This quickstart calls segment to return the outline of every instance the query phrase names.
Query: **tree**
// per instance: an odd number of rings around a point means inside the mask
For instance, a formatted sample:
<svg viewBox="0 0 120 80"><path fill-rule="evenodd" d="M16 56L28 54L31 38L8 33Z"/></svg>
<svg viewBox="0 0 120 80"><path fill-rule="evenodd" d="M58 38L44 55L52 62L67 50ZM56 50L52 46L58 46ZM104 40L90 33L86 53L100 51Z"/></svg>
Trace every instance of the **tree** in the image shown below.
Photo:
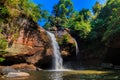
<svg viewBox="0 0 120 80"><path fill-rule="evenodd" d="M89 9L81 9L83 10L79 11L79 15L81 19L85 20L85 21L90 19L91 15L91 11L90 13Z"/></svg>
<svg viewBox="0 0 120 80"><path fill-rule="evenodd" d="M73 23L73 26L71 26L72 34L76 37L82 38L86 38L89 33L91 30L91 26L89 21L79 21L81 22L77 21Z"/></svg>
<svg viewBox="0 0 120 80"><path fill-rule="evenodd" d="M107 42L105 43L108 44L109 44L111 40L115 39L112 37L116 37L119 36L120 32L120 9L119 4L120 6L120 0L115 0L117 1L112 0L110 1L108 1L105 8L103 9L108 9L110 11L108 16L107 19L108 20L107 23L108 27L107 27L106 31L103 36L103 41Z"/></svg>
<svg viewBox="0 0 120 80"><path fill-rule="evenodd" d="M102 9L102 5L98 2L96 2L92 9L93 9L93 13L96 15L98 15L99 14L101 9Z"/></svg>
<svg viewBox="0 0 120 80"><path fill-rule="evenodd" d="M58 3L54 5L53 10L53 15L57 17L63 17L61 18L67 17L68 19L73 11L73 2L72 4L71 0L59 0L59 2Z"/></svg>
<svg viewBox="0 0 120 80"><path fill-rule="evenodd" d="M82 38L86 38L89 33L91 30L90 17L91 19L91 12L87 9L82 9L82 10L78 12L74 12L70 18L69 20L70 24L69 22L70 26L70 28L72 31L72 35L76 37Z"/></svg>
<svg viewBox="0 0 120 80"><path fill-rule="evenodd" d="M108 44L116 38L114 37L117 37L120 33L120 22L119 24L120 20L120 9L119 4L120 6L120 0L115 0L117 1L112 0L108 0L105 6L100 9L100 7L97 8L95 3L95 5L93 9L95 10L92 10L96 13L97 11L97 15L96 18L92 20L91 24L92 26L92 30L89 35L89 38L93 41L99 41L97 42L101 43L105 42L107 46L107 44ZM95 13L94 15L96 15ZM98 6L98 3L97 4Z"/></svg>
<svg viewBox="0 0 120 80"><path fill-rule="evenodd" d="M57 27L68 28L72 30L72 34L79 36L77 37L85 38L91 30L90 20L91 16L91 12L87 9L83 9L80 11L79 12L75 11L74 12L73 4L71 0L59 0L59 1L58 3L54 5L53 10L53 14L49 16L48 20L44 26L46 27L44 28L49 28L55 26Z"/></svg>
<svg viewBox="0 0 120 80"><path fill-rule="evenodd" d="M50 27L56 26L57 27L64 27L64 28L68 26L67 23L68 25L68 21L70 17L73 12L73 2L72 4L71 0L59 0L59 2L58 3L54 5L52 13L53 14L48 17L48 21L45 23L48 25L49 23ZM43 25L46 27L47 27L49 26Z"/></svg>

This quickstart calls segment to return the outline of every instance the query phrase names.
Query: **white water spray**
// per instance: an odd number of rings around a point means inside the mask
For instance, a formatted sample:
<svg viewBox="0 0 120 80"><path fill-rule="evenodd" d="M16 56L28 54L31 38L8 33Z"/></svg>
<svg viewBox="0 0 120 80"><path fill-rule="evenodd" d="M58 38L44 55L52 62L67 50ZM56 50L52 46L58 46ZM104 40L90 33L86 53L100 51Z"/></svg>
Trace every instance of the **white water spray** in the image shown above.
<svg viewBox="0 0 120 80"><path fill-rule="evenodd" d="M55 35L47 31L48 35L50 36L53 48L54 57L53 58L52 65L52 69L57 70L61 70L63 68L62 64L63 66L63 62L60 51L58 50L60 49L55 37Z"/></svg>

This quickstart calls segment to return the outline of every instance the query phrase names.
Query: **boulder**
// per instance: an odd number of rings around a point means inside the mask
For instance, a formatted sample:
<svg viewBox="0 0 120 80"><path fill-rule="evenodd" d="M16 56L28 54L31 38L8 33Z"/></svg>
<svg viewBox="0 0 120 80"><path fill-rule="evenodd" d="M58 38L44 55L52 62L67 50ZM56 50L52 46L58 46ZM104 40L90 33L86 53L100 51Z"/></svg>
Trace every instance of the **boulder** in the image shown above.
<svg viewBox="0 0 120 80"><path fill-rule="evenodd" d="M4 75L9 73L10 72L17 72L14 68L10 67L5 67L1 69L1 74L3 74Z"/></svg>
<svg viewBox="0 0 120 80"><path fill-rule="evenodd" d="M12 78L17 77L26 77L30 76L30 74L25 72L9 72L9 73L4 76L7 77Z"/></svg>
<svg viewBox="0 0 120 80"><path fill-rule="evenodd" d="M15 64L10 67L14 68L15 70L22 71L36 71L37 70L36 66L35 66L32 64L20 63L22 64Z"/></svg>

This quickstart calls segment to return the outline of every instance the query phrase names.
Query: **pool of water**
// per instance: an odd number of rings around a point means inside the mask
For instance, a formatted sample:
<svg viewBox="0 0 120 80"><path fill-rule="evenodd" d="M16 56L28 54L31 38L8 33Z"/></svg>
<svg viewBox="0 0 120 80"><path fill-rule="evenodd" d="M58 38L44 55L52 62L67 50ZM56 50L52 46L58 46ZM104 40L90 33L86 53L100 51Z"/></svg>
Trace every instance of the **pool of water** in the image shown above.
<svg viewBox="0 0 120 80"><path fill-rule="evenodd" d="M120 80L120 70L74 70L60 71L47 71L43 70L41 71L29 72L31 76L29 77L15 78L9 78L1 77L0 80Z"/></svg>

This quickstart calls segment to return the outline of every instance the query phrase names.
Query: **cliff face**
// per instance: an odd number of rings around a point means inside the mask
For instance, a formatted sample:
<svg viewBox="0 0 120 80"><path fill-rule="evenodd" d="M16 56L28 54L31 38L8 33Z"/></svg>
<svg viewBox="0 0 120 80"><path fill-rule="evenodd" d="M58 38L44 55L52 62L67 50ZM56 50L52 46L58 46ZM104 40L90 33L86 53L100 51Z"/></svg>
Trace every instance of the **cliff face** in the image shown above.
<svg viewBox="0 0 120 80"><path fill-rule="evenodd" d="M52 52L52 48L51 44L50 39L45 30L37 25L37 24L32 21L28 19L23 18L19 18L18 21L17 21L19 26L22 26L19 31L17 36L14 40L14 38L12 34L7 37L8 43L8 47L6 48L7 54L2 55L5 59L5 61L0 64L3 65L8 65L6 66L10 65L22 63L27 63L35 65L39 67L43 67L41 66L46 65L46 69L48 65L48 67L49 67L52 61L52 57L53 53Z"/></svg>
<svg viewBox="0 0 120 80"><path fill-rule="evenodd" d="M1 55L5 59L0 65L7 66L12 66L16 65L18 66L14 68L23 68L23 66L28 66L26 67L33 65L37 67L44 68L42 69L51 68L52 64L53 49L52 46L50 36L48 36L48 35L44 29L37 25L37 23L36 23L30 19L25 18L23 17L19 17L19 18L12 22L11 23L10 25L16 26L17 31L13 31L13 32L9 34L5 33L7 41L8 41L8 45L6 49L4 50L8 53ZM75 60L76 56L76 51L75 42L71 35L68 32L68 30L60 31L62 30L55 30L53 33L55 32L56 37L58 42L60 46L61 55L62 55L64 62L73 61ZM9 24L3 24L3 28L5 25L9 26ZM20 64L27 64L25 65L18 65Z"/></svg>

